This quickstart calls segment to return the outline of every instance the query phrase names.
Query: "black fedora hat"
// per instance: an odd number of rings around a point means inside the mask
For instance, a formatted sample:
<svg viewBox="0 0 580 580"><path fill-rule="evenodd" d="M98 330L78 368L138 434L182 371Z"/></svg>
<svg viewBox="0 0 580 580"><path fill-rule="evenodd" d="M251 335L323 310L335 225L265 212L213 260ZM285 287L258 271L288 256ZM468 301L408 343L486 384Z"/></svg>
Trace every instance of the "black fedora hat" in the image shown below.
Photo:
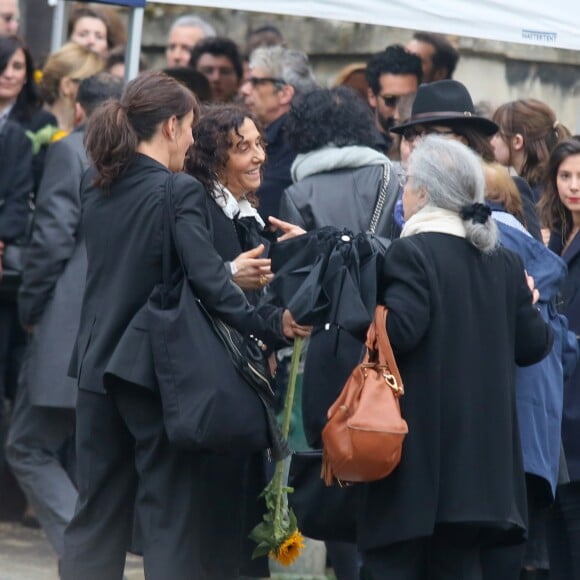
<svg viewBox="0 0 580 580"><path fill-rule="evenodd" d="M419 86L412 109L411 117L405 122L392 128L392 132L401 134L408 128L416 125L437 124L455 126L473 127L485 135L490 136L496 133L499 128L493 121L476 115L471 97L465 86L456 80L442 80Z"/></svg>

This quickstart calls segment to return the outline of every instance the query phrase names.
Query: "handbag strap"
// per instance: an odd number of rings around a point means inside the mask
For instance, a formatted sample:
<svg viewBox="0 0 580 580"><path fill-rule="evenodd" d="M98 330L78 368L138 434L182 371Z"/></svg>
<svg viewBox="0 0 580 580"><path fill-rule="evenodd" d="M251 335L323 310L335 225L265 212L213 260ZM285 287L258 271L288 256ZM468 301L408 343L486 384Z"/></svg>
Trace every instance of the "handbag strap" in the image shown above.
<svg viewBox="0 0 580 580"><path fill-rule="evenodd" d="M388 186L390 182L391 172L391 163L389 161L383 165L383 173L381 186L375 205L368 229L368 233L375 235L378 223L382 214L386 199Z"/></svg>
<svg viewBox="0 0 580 580"><path fill-rule="evenodd" d="M404 388L402 380L387 333L386 326L388 311L386 307L380 305L375 308L375 315L373 320L369 327L365 344L366 348L365 356L362 364L371 367L378 367L383 370L386 380L398 397L404 394ZM376 357L370 355L376 353Z"/></svg>
<svg viewBox="0 0 580 580"><path fill-rule="evenodd" d="M388 309L384 306L380 305L376 307L373 325L375 329L378 348L379 364L385 366L388 373L394 378L394 384L391 385L396 395L401 396L404 392L404 385L397 365L395 359L393 351L387 332L387 321Z"/></svg>
<svg viewBox="0 0 580 580"><path fill-rule="evenodd" d="M176 239L175 220L175 211L173 203L174 180L175 176L172 172L168 177L165 184L165 191L163 203L163 234L162 257L162 271L163 283L166 288L170 288L174 271L179 267L185 275L185 269L183 260L180 254ZM176 254L179 266L175 262L174 257Z"/></svg>

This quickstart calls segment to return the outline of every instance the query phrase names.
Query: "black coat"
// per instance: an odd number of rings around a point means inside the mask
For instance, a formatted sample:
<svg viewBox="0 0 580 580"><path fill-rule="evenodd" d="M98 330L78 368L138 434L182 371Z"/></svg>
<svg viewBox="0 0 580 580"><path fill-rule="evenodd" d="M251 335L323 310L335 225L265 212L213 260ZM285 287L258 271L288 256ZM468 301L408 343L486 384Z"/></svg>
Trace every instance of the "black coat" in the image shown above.
<svg viewBox="0 0 580 580"><path fill-rule="evenodd" d="M171 172L148 156L138 155L107 196L90 184L94 173L88 172L81 187L83 210L82 225L86 243L88 262L87 279L76 351L71 365L76 372L80 389L103 393L108 383L104 379L105 371L145 387L155 388L147 329L147 316L140 316L153 287L162 280L161 258L162 251L165 185ZM177 248L183 259L187 277L196 294L210 312L245 334L251 333L270 343L281 339L280 310L274 310L266 321L249 302L232 280L224 259L231 259L239 254L235 230L231 223L217 222L223 214L198 181L184 173L175 177L173 198L176 218ZM192 498L198 502L204 530L201 553L211 556L204 564L209 578L218 578L210 569L223 563L215 560L215 554L240 562L246 574L266 575L263 559L250 563L251 544L247 536L262 514L258 495L265 484L263 456L259 453L249 457L208 454L193 455L201 466L200 493ZM221 552L215 548L220 544L225 547Z"/></svg>
<svg viewBox="0 0 580 580"><path fill-rule="evenodd" d="M34 133L43 128L50 125L57 127L57 121L54 115L42 109L35 109L27 110L16 106L11 110L10 119L22 126L25 131L30 131ZM41 181L48 146L44 145L37 154L33 156L32 164L33 192L37 191Z"/></svg>
<svg viewBox="0 0 580 580"><path fill-rule="evenodd" d="M483 255L464 239L442 233L424 233L393 241L384 258L384 302L389 309L387 326L405 388L400 409L409 426L400 466L387 478L364 486L359 532L359 545L366 550L433 534L435 524L476 522L498 532L505 530L517 542L526 526L526 496L515 404L515 363L523 366L538 362L550 350L552 335L537 309L532 306L520 257L502 248L490 255Z"/></svg>
<svg viewBox="0 0 580 580"><path fill-rule="evenodd" d="M114 183L110 195L104 195L90 183L94 175L90 170L85 176L81 190L83 209L82 227L86 237L88 268L79 332L70 370L78 377L79 388L101 393L105 391L103 377L115 353L115 375L152 388L151 361L146 355L147 328L143 317L135 316L143 310L153 288L162 278L161 265L165 185L170 173L167 169L147 156L138 154L123 176ZM188 280L208 310L244 334L254 334L269 345L282 337L280 316L265 320L258 314L232 280L229 270L215 248L211 236L206 192L200 183L188 175L180 174L175 181L174 203L179 250L184 259ZM115 351L122 339L130 337L123 342L123 355ZM127 356L130 351L136 356Z"/></svg>
<svg viewBox="0 0 580 580"><path fill-rule="evenodd" d="M28 221L28 206L29 196L32 191L33 183L31 172L32 162L32 147L22 128L12 121L7 121L0 129L0 240L7 244L25 235Z"/></svg>
<svg viewBox="0 0 580 580"><path fill-rule="evenodd" d="M292 183L290 171L291 166L296 156L296 152L288 144L285 137L285 127L288 115L284 114L266 127L265 132L267 147L267 159L264 166L262 183L257 192L260 201L259 210L266 224L268 216L278 216L281 193Z"/></svg>
<svg viewBox="0 0 580 580"><path fill-rule="evenodd" d="M573 373L564 386L564 402L562 422L562 436L565 455L571 481L580 481L580 364L577 365ZM560 232L553 232L549 244L549 248L564 259L569 269L562 289L562 301L563 305L562 312L567 316L570 330L574 332L578 338L580 334L580 236L576 235L566 251L562 254L563 242Z"/></svg>

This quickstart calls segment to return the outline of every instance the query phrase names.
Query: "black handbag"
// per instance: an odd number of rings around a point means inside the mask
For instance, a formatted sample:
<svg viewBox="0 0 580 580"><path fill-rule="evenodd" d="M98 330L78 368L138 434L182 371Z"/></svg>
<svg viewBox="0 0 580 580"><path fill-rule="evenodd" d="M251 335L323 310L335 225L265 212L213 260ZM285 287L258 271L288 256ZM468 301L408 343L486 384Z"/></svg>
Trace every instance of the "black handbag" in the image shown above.
<svg viewBox="0 0 580 580"><path fill-rule="evenodd" d="M175 241L175 215L172 197L173 189L173 175L167 181L164 209L163 281L154 288L147 305L154 366L162 401L164 421L169 440L176 444L197 450L248 453L269 449L274 460L282 458L289 453L283 440L273 411L274 393L271 385L272 379L264 354L257 344L209 313L195 295L187 280L182 259ZM173 271L172 248L176 250L179 266Z"/></svg>
<svg viewBox="0 0 580 580"><path fill-rule="evenodd" d="M300 530L307 537L325 541L356 542L357 486L335 486L327 487L321 478L322 456L322 450L311 450L313 451L297 452L292 455L289 471L288 484L294 491L288 495L289 505L295 513Z"/></svg>
<svg viewBox="0 0 580 580"><path fill-rule="evenodd" d="M10 298L11 296L15 301L22 279L22 255L23 245L10 244L5 246L4 253L2 257L2 277L0 283L0 297Z"/></svg>

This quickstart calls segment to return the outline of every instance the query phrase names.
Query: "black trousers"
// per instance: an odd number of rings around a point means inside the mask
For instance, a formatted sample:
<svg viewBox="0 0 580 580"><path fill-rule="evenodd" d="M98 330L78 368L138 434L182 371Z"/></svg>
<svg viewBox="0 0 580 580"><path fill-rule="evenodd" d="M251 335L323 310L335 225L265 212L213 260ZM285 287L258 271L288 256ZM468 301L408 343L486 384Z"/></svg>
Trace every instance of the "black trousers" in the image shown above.
<svg viewBox="0 0 580 580"><path fill-rule="evenodd" d="M106 396L80 390L77 405L76 442L77 450L77 478L79 497L75 515L65 532L64 557L61 563L61 579L66 580L122 580L126 551L130 544L135 506L141 532L145 573L148 580L197 580L206 578L201 569L200 544L203 523L200 517L200 461L197 455L169 445L163 426L161 403L156 394L126 383L110 388ZM223 579L230 579L229 571L224 570Z"/></svg>
<svg viewBox="0 0 580 580"><path fill-rule="evenodd" d="M550 511L548 526L548 542L550 565L550 578L554 580L580 580L580 481L574 481L569 483L558 486L556 500Z"/></svg>
<svg viewBox="0 0 580 580"><path fill-rule="evenodd" d="M513 551L519 555L519 560L523 556L524 544L493 548L483 541L481 529L475 526L447 524L436 527L434 534L431 536L397 543L381 548L363 553L363 572L361 576L362 580L482 580L482 555L496 549ZM514 570L497 570L497 578L504 580L519 580L519 565ZM518 559L516 555L508 560Z"/></svg>

